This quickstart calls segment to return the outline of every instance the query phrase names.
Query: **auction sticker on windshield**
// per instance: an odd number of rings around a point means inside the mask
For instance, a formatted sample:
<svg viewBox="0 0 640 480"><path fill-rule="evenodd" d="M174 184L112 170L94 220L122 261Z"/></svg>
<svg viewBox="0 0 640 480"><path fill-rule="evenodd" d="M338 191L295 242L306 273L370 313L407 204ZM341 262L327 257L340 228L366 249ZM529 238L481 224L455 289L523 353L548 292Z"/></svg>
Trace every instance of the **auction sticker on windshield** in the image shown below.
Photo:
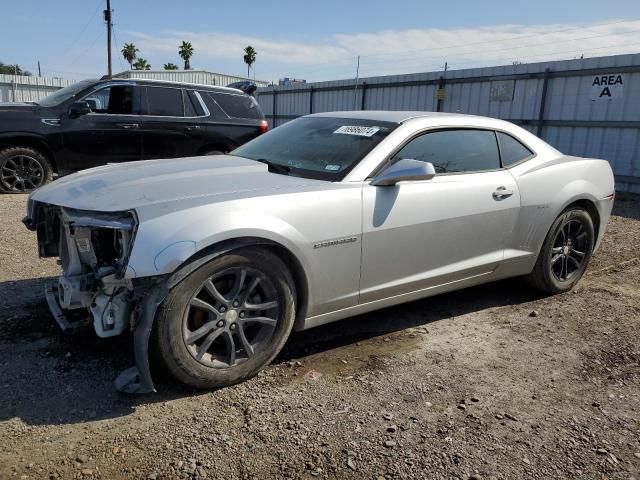
<svg viewBox="0 0 640 480"><path fill-rule="evenodd" d="M357 136L371 137L381 129L374 126L370 127L362 126L342 126L333 132L337 134L356 135Z"/></svg>

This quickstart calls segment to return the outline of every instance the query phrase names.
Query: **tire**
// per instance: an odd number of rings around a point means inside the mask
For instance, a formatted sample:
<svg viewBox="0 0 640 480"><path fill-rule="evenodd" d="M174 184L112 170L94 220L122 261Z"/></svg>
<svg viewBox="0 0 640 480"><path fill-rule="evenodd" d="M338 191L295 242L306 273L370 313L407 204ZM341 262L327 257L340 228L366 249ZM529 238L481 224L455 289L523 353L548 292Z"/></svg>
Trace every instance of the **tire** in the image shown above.
<svg viewBox="0 0 640 480"><path fill-rule="evenodd" d="M159 309L153 336L157 355L170 374L182 383L199 388L217 388L235 384L250 378L274 359L286 342L295 321L295 288L291 275L279 257L265 249L255 248L243 248L214 259L188 276L172 289ZM202 308L202 301L215 309ZM256 310L249 307L270 307ZM261 278L254 287L256 277ZM239 306L232 302L238 298ZM213 290L207 286L210 280ZM275 300L277 307L271 306Z"/></svg>
<svg viewBox="0 0 640 480"><path fill-rule="evenodd" d="M584 209L577 207L572 207L564 212L555 220L546 237L533 270L526 278L529 283L535 287L550 294L557 294L571 290L580 279L587 267L593 251L595 240L593 221L589 213Z"/></svg>
<svg viewBox="0 0 640 480"><path fill-rule="evenodd" d="M50 161L40 152L34 148L17 146L6 148L0 151L0 192L5 193L28 193L45 184L51 182L53 171Z"/></svg>
<svg viewBox="0 0 640 480"><path fill-rule="evenodd" d="M203 153L202 154L203 156L216 155L223 155L226 153L220 150L211 150Z"/></svg>

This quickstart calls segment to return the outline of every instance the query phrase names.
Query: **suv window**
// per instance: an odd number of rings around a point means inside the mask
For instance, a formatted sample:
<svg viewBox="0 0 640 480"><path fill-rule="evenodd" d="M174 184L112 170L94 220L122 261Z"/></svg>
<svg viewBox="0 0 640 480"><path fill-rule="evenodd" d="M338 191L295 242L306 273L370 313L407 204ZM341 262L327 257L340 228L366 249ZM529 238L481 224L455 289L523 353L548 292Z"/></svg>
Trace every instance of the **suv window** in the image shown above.
<svg viewBox="0 0 640 480"><path fill-rule="evenodd" d="M528 158L534 154L529 149L516 139L509 135L501 132L496 132L498 139L503 166L508 166Z"/></svg>
<svg viewBox="0 0 640 480"><path fill-rule="evenodd" d="M212 96L229 117L239 118L262 119L263 116L257 103L254 98L246 95L229 94L221 93L211 93Z"/></svg>
<svg viewBox="0 0 640 480"><path fill-rule="evenodd" d="M146 87L147 107L147 114L154 116L161 116L184 117L184 112L182 94L182 90L176 88L154 87Z"/></svg>
<svg viewBox="0 0 640 480"><path fill-rule="evenodd" d="M92 93L83 99L91 106L91 112L103 114L133 114L133 86L111 86Z"/></svg>
<svg viewBox="0 0 640 480"><path fill-rule="evenodd" d="M221 119L227 119L229 116L225 113L214 99L210 92L202 91L198 91L205 104L210 113L211 117Z"/></svg>
<svg viewBox="0 0 640 480"><path fill-rule="evenodd" d="M189 116L186 112L193 110L196 114L193 116L204 116L205 114L204 110L200 101L197 97L194 91L188 90L184 90L185 106L185 116ZM191 107L186 107L188 103Z"/></svg>
<svg viewBox="0 0 640 480"><path fill-rule="evenodd" d="M401 159L414 159L432 163L437 173L450 173L467 172L500 169L500 159L496 137L493 131L470 129L457 129L455 130L444 130L427 133L412 140L393 156L391 164Z"/></svg>
<svg viewBox="0 0 640 480"><path fill-rule="evenodd" d="M188 94L192 92L189 92L183 89L184 114L185 117L191 117L202 116L202 108L199 103L195 97Z"/></svg>

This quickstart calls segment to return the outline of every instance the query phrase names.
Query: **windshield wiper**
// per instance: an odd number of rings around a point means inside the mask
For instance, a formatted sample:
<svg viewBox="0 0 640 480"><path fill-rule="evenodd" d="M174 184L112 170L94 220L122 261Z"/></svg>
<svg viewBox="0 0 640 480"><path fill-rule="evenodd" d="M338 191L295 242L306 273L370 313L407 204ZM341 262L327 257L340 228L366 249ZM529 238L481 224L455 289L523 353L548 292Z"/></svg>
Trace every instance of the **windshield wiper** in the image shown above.
<svg viewBox="0 0 640 480"><path fill-rule="evenodd" d="M289 166L277 164L263 158L253 159L254 160L267 165L270 172L275 173L287 175L291 174L291 169Z"/></svg>

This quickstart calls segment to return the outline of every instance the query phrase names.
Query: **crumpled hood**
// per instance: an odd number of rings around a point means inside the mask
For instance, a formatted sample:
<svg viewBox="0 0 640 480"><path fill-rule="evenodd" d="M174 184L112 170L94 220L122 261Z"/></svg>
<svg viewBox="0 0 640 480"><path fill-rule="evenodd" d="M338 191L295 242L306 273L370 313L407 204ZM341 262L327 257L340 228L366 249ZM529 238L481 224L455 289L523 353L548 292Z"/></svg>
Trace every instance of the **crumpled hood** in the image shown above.
<svg viewBox="0 0 640 480"><path fill-rule="evenodd" d="M31 194L31 200L77 209L108 212L129 210L155 205L173 203L171 210L179 209L178 203L209 203L231 197L251 197L264 195L277 191L284 193L297 190L306 185L320 185L328 182L287 176L269 172L267 165L240 157L224 155L141 161L109 165L86 170L66 176L40 188Z"/></svg>

